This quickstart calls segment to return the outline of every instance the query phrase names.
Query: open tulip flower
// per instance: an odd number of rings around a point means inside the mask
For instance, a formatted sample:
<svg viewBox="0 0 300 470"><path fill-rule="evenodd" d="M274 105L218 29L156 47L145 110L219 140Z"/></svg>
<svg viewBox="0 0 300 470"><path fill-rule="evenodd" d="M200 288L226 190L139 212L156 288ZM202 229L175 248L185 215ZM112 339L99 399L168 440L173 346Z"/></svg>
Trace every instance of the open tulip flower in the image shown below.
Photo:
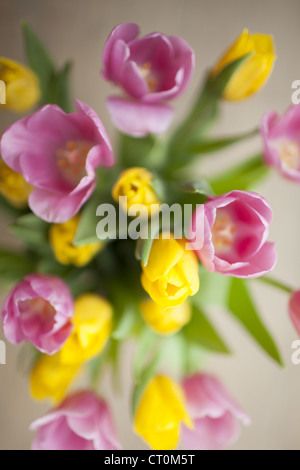
<svg viewBox="0 0 300 470"><path fill-rule="evenodd" d="M34 187L29 197L29 205L33 212L46 221L58 223L67 221L76 214L91 195L96 186L95 169L100 166L105 167L113 166L114 161L111 146L105 130L98 116L89 106L77 101L77 113L66 114L57 105L47 105L32 115L24 118L12 125L3 135L1 141L1 155L6 164L15 171L21 174L26 181Z"/></svg>
<svg viewBox="0 0 300 470"><path fill-rule="evenodd" d="M30 341L39 351L49 354L53 354L60 349L69 336L73 328L72 320L73 314L73 300L68 287L61 279L55 277L36 274L25 276L24 280L18 283L5 300L2 311L2 317L3 329L6 337L11 343L15 344L25 341Z"/></svg>
<svg viewBox="0 0 300 470"><path fill-rule="evenodd" d="M239 421L242 421L245 425L249 425L250 420L246 413L239 407L224 389L220 382L212 376L205 374L198 374L184 379L183 385L188 409L195 426L191 429L184 427L183 432L183 441L185 449L198 450L223 450L236 441L240 432Z"/></svg>
<svg viewBox="0 0 300 470"><path fill-rule="evenodd" d="M265 162L268 166L276 168L280 172L282 176L298 183L300 182L300 105L292 105L283 116L279 117L275 111L270 111L264 115L261 124L260 130L263 141L264 150L263 154Z"/></svg>
<svg viewBox="0 0 300 470"><path fill-rule="evenodd" d="M32 450L117 450L121 448L112 420L109 410L105 401L90 391L81 391L68 397L55 409L51 411L43 417L32 423L31 429L38 432L32 445Z"/></svg>
<svg viewBox="0 0 300 470"><path fill-rule="evenodd" d="M254 278L289 293L289 315L299 334L300 330L300 292L269 276L277 261L277 251L269 233L275 207L263 197L263 187L255 188L274 166L290 180L300 182L300 105L293 105L282 118L267 109L261 123L262 149L247 159L240 155L233 167L217 170L206 178L196 164L198 156L214 159L215 152L259 133L257 126L242 135L214 136L212 126L225 99L238 102L259 90L270 75L275 59L273 38L265 33L249 34L246 29L211 70L207 63L206 78L192 101L192 106L174 128L170 127L175 113L172 104L189 86L195 59L192 47L180 36L154 32L141 37L139 25L129 22L116 25L105 42L100 76L119 90L105 101L118 135L118 144L108 136L101 119L106 110L99 108L100 118L93 108L69 95L70 63L59 69L28 24L22 24L28 65L24 66L0 57L0 103L6 90L7 102L3 108L22 112L37 107L4 130L0 142L0 208L9 212L12 232L21 242L0 249L1 286L8 282L10 291L3 303L1 320L5 338L12 344L23 343L24 357L30 357L29 386L33 399L54 401L55 408L30 426L36 434L31 448L41 450L121 450L107 402L97 395L104 369L108 380L113 370L113 384L119 383L121 393L123 381L118 379L127 368L126 344L136 343L132 353L131 403L131 428L147 445L155 450L196 449L225 449L237 439L240 431L239 422L249 424L249 419L216 379L202 371L203 353L229 353L229 347L207 313L215 303L224 311L230 311L261 350L282 366L281 354L252 297L250 279ZM109 407L114 407L114 394L112 390ZM79 381L88 389L79 391Z"/></svg>
<svg viewBox="0 0 300 470"><path fill-rule="evenodd" d="M188 85L194 65L194 53L188 44L181 38L174 36L169 36L159 33L152 33L138 39L139 27L134 23L124 23L115 27L111 33L106 43L103 54L103 67L102 74L105 79L112 82L123 90L125 96L112 96L108 98L107 103L113 122L122 132L135 136L141 136L151 133L155 134L164 132L170 125L173 114L172 108L166 103L182 93Z"/></svg>
<svg viewBox="0 0 300 470"><path fill-rule="evenodd" d="M210 271L216 271L220 273L237 277L258 277L272 270L275 265L277 258L274 243L266 241L269 233L269 228L272 218L272 211L266 200L256 193L240 191L233 191L224 195L211 199L196 210L192 220L192 231L202 230L204 225L204 237L199 247L195 246L195 250L205 267Z"/></svg>

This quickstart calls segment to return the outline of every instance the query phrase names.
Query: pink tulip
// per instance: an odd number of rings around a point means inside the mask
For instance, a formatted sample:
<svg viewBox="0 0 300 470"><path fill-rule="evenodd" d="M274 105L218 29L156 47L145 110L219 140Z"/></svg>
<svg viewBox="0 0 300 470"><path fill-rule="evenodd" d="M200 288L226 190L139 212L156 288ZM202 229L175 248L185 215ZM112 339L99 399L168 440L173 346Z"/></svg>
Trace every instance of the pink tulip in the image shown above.
<svg viewBox="0 0 300 470"><path fill-rule="evenodd" d="M105 130L99 118L93 109L77 100L76 103L78 112L67 114L55 105L46 105L35 113L16 122L5 131L1 139L0 152L5 163L16 172L21 174L27 182L35 188L29 196L29 205L33 212L41 218L49 222L59 223L67 221L74 216L91 195L96 185L95 168L100 167L108 167L114 164L114 160L110 143Z"/></svg>
<svg viewBox="0 0 300 470"><path fill-rule="evenodd" d="M249 417L245 414L224 389L220 382L213 377L205 374L197 374L184 380L183 385L186 397L188 410L194 422L194 429L189 429L184 426L182 435L184 448L190 450L223 450L236 441L240 433L240 428L239 421L242 421L244 425L248 425L250 421Z"/></svg>
<svg viewBox="0 0 300 470"><path fill-rule="evenodd" d="M289 315L294 326L299 335L300 335L300 290L296 291L294 291L291 295L289 301Z"/></svg>
<svg viewBox="0 0 300 470"><path fill-rule="evenodd" d="M5 300L2 311L2 321L4 333L6 337L11 343L15 344L25 341L29 341L40 351L47 354L53 354L60 349L69 336L73 328L71 320L74 314L72 297L68 287L61 279L52 276L37 274L32 274L25 277L24 280L18 283Z"/></svg>
<svg viewBox="0 0 300 470"><path fill-rule="evenodd" d="M119 450L121 448L112 420L109 409L103 400L90 391L81 391L67 398L55 409L51 411L43 417L35 421L29 428L34 431L39 430L32 444L32 450Z"/></svg>
<svg viewBox="0 0 300 470"><path fill-rule="evenodd" d="M266 242L269 232L269 228L272 218L272 211L267 201L261 196L256 193L243 191L233 191L221 196L210 198L205 204L198 206L194 213L190 229L190 238L192 246L203 264L210 272L215 271L227 275L243 278L253 278L261 276L272 270L276 263L277 257L274 243Z"/></svg>
<svg viewBox="0 0 300 470"><path fill-rule="evenodd" d="M264 160L267 165L277 168L280 173L285 177L296 182L300 183L300 105L292 105L282 117L279 117L275 111L269 111L262 119L260 130L263 141L264 151Z"/></svg>
<svg viewBox="0 0 300 470"><path fill-rule="evenodd" d="M188 44L181 38L174 36L168 36L158 33L153 33L137 39L139 32L138 24L131 23L124 23L115 27L111 33L106 43L103 54L103 67L102 74L105 79L124 89L125 97L108 97L107 105L113 121L117 128L127 134L139 137L151 133L155 134L163 132L167 129L171 122L173 114L173 109L166 102L180 95L188 85L194 66L194 53Z"/></svg>

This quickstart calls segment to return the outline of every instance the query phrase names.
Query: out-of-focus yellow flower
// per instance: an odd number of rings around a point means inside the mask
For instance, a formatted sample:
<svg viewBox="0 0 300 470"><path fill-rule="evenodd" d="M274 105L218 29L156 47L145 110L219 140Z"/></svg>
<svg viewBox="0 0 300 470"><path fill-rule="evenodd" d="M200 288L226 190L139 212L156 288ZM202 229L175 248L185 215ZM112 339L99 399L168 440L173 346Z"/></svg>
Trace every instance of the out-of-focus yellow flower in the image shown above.
<svg viewBox="0 0 300 470"><path fill-rule="evenodd" d="M155 450L173 450L178 443L180 434L180 427L181 421L184 421L188 427L193 428L191 420L186 411L183 392L179 385L165 376L157 375L146 388L138 405L134 420L136 433L142 436L147 443Z"/></svg>
<svg viewBox="0 0 300 470"><path fill-rule="evenodd" d="M155 302L164 308L173 307L179 305L184 302L187 297L196 294L199 288L198 262L195 253L185 248L186 240L182 239L175 240L172 234L165 234L160 234L159 238L153 241L147 265L142 265L143 271L141 281L144 288ZM170 237L167 239L161 238L164 237Z"/></svg>
<svg viewBox="0 0 300 470"><path fill-rule="evenodd" d="M0 192L10 203L16 207L22 207L26 205L28 200L29 195L33 188L25 181L21 175L17 173L6 165L4 161L0 158Z"/></svg>
<svg viewBox="0 0 300 470"><path fill-rule="evenodd" d="M121 198L120 203L124 210L129 210L132 205L143 205L146 209L149 217L153 211L157 212L159 203L159 201L150 183L153 179L153 174L146 169L138 167L130 168L122 172L113 188L112 194L115 201L119 203L119 196L127 196L127 207ZM154 203L157 206L151 207Z"/></svg>
<svg viewBox="0 0 300 470"><path fill-rule="evenodd" d="M100 251L103 246L103 243L99 242L81 246L76 246L72 243L75 236L80 219L80 215L77 215L65 223L58 224L54 224L51 226L49 235L52 248L56 258L61 264L73 264L78 267L83 266L89 263L96 253Z"/></svg>
<svg viewBox="0 0 300 470"><path fill-rule="evenodd" d="M18 113L22 113L27 111L35 105L37 104L40 98L40 92L39 81L36 75L27 67L10 59L0 57L0 80L5 83L6 104L0 105L0 110L2 106L10 110Z"/></svg>
<svg viewBox="0 0 300 470"><path fill-rule="evenodd" d="M227 51L213 69L211 74L216 75L227 65L251 52L251 56L240 66L231 78L227 86L223 95L224 99L232 101L244 99L260 89L272 71L273 65L276 58L274 44L272 36L263 34L251 34L245 29L240 36Z"/></svg>
<svg viewBox="0 0 300 470"><path fill-rule="evenodd" d="M191 317L191 308L190 304L188 300L177 306L165 309L152 300L149 299L142 302L140 306L141 311L143 316L145 320L157 333L164 334L171 334L175 333L188 323Z"/></svg>
<svg viewBox="0 0 300 470"><path fill-rule="evenodd" d="M109 302L98 295L92 294L84 294L75 301L75 312L73 320L74 325L74 329L70 336L67 340L60 352L61 360L62 364L72 364L81 363L100 353L104 347L108 339L111 332L112 326L113 311Z"/></svg>
<svg viewBox="0 0 300 470"><path fill-rule="evenodd" d="M30 380L30 387L32 396L38 400L48 398L55 402L61 401L64 397L69 386L79 371L80 365L70 365L62 364L61 360L60 351L54 355L42 355L38 360L31 373Z"/></svg>

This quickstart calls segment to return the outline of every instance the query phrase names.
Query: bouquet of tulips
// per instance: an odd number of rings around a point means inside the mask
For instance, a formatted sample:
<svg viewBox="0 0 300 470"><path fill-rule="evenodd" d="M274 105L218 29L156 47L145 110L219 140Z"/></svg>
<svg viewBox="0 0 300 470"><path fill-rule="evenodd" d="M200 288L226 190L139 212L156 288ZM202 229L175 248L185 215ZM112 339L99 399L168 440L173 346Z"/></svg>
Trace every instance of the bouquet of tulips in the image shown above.
<svg viewBox="0 0 300 470"><path fill-rule="evenodd" d="M207 73L187 115L175 129L171 127L174 111L171 102L188 87L194 68L194 52L184 39L159 33L140 36L138 24L126 23L115 26L103 49L101 76L115 86L116 94L108 97L106 104L113 123L119 131L117 144L114 148L97 112L84 102L70 100L70 62L58 70L42 43L27 23L23 23L23 33L28 66L0 57L0 78L5 85L5 103L1 107L19 113L33 111L15 122L2 134L0 146L0 174L1 210L9 212L13 221L10 231L23 242L21 251L0 250L2 282L15 283L2 306L2 324L5 337L12 344L25 343L20 352L30 358L29 380L32 397L52 402L52 410L31 425L36 432L32 449L116 450L121 448L108 403L98 392L103 371L109 367L114 382L119 377L124 345L133 339L135 346L132 368L132 421L134 430L152 449L225 449L239 437L239 421L249 425L250 418L231 397L219 380L204 369L205 357L210 353L229 354L230 348L210 318L210 307L218 305L231 314L271 358L282 365L278 347L256 309L249 287L249 279L256 278L290 294L289 312L296 329L300 333L300 293L269 276L277 260L275 244L268 240L273 211L266 199L253 190L274 166L284 177L300 183L300 105L293 105L282 118L270 110L263 117L259 127L244 134L221 137L213 136L212 129L223 100L238 102L249 97L263 86L271 73L275 58L272 36L244 31ZM262 145L257 154L207 178L194 176L195 166L226 148L260 133Z"/></svg>

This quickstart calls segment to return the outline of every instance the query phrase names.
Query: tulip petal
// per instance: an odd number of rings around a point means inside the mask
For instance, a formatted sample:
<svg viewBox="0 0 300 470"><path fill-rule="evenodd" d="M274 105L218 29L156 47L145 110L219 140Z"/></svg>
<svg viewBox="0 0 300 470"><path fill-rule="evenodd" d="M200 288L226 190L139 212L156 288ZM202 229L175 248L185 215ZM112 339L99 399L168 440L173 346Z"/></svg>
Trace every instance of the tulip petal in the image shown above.
<svg viewBox="0 0 300 470"><path fill-rule="evenodd" d="M123 133L137 137L142 137L150 133L153 134L157 134L165 132L170 125L172 120L174 111L170 106L163 104L153 104L128 100L121 98L112 96L107 99L107 106L113 122L116 127Z"/></svg>

